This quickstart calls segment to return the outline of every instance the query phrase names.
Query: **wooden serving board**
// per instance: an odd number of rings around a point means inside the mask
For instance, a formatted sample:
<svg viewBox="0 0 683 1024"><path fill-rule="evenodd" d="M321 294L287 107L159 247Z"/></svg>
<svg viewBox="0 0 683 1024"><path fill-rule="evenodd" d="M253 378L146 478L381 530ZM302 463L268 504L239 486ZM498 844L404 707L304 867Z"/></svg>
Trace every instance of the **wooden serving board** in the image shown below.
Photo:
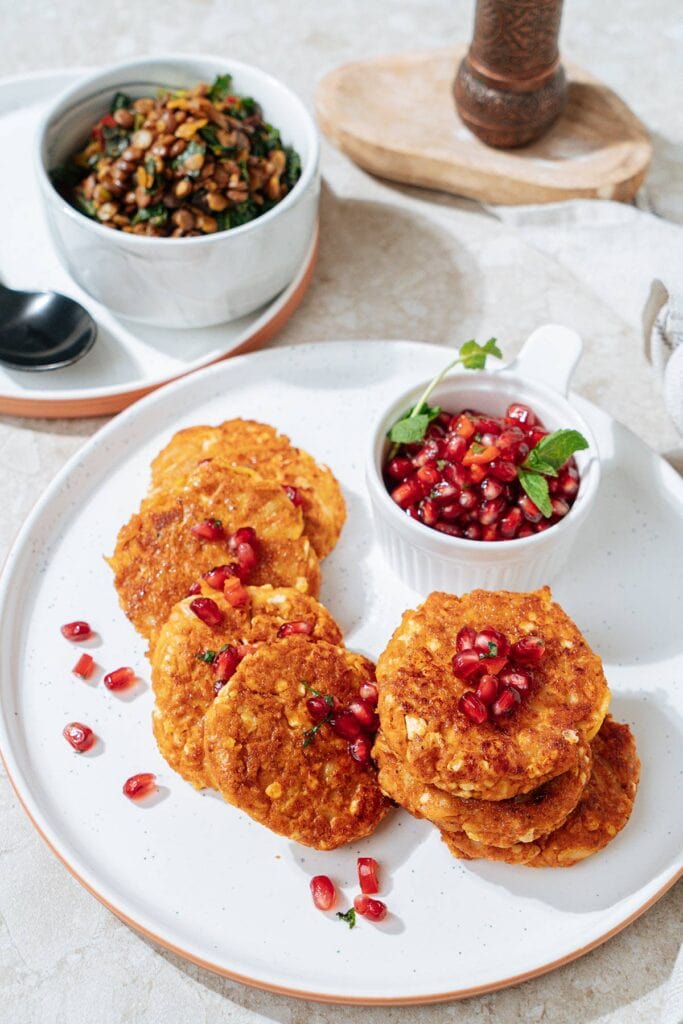
<svg viewBox="0 0 683 1024"><path fill-rule="evenodd" d="M465 51L461 48L389 56L345 65L329 73L319 84L316 100L318 121L323 132L360 166L378 176L413 185L455 193L484 202L506 204L544 203L578 197L631 201L646 176L652 151L646 128L614 92L585 71L565 64L569 82L567 107L557 122L540 140L521 149L503 150L487 147L466 128L457 115L451 89L456 69Z"/></svg>

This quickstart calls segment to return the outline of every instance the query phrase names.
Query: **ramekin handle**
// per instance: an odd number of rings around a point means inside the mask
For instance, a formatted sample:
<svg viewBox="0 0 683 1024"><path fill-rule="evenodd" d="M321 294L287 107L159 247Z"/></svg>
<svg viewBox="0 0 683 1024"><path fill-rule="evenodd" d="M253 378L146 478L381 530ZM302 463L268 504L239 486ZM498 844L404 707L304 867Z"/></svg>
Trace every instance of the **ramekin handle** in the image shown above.
<svg viewBox="0 0 683 1024"><path fill-rule="evenodd" d="M572 376L582 352L583 344L579 335L573 330L564 326L555 324L548 324L534 330L524 344L518 356L506 369L535 380L550 387L566 396L568 392Z"/></svg>

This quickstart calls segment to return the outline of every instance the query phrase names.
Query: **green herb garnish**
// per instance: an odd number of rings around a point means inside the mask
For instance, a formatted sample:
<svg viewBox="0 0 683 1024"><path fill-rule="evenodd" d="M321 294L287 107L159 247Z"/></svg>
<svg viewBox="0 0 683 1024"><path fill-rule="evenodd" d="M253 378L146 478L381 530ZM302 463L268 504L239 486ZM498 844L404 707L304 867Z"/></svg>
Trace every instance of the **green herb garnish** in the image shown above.
<svg viewBox="0 0 683 1024"><path fill-rule="evenodd" d="M542 438L530 452L518 470L518 478L523 489L545 518L552 517L552 504L546 477L556 477L559 470L575 452L588 448L588 442L580 432L572 429L561 429Z"/></svg>
<svg viewBox="0 0 683 1024"><path fill-rule="evenodd" d="M187 177L194 178L198 177L201 172L201 167L194 170L187 169L185 165L189 157L200 153L205 156L206 151L206 147L197 142L194 138L188 144L184 151L173 161L172 165L174 170L181 170Z"/></svg>
<svg viewBox="0 0 683 1024"><path fill-rule="evenodd" d="M336 917L347 923L350 929L354 928L356 924L356 913L355 908L352 907L345 912L336 912Z"/></svg>
<svg viewBox="0 0 683 1024"><path fill-rule="evenodd" d="M232 85L232 76L228 73L217 76L213 84L208 91L208 98L213 102L225 100L231 91Z"/></svg>
<svg viewBox="0 0 683 1024"><path fill-rule="evenodd" d="M334 710L334 699L331 695L323 693L308 685L303 679L302 684L306 691L317 697L322 697L329 709L327 714L324 719L317 723L312 727L304 731L302 747L307 747L312 744L318 732L324 724L331 720Z"/></svg>
<svg viewBox="0 0 683 1024"><path fill-rule="evenodd" d="M102 128L102 137L104 145L104 152L106 156L115 157L119 156L129 145L129 140L128 133L118 126L104 125Z"/></svg>
<svg viewBox="0 0 683 1024"><path fill-rule="evenodd" d="M212 664L214 661L217 655L216 651L208 649L201 652L197 653L196 658L208 664Z"/></svg>
<svg viewBox="0 0 683 1024"><path fill-rule="evenodd" d="M168 215L168 211L162 203L158 203L142 209L138 209L131 221L131 225L147 221L154 226L160 226L167 222Z"/></svg>
<svg viewBox="0 0 683 1024"><path fill-rule="evenodd" d="M290 188L294 186L298 180L301 174L301 160L299 155L292 147L288 146L284 149L286 157L286 163L284 172L282 178Z"/></svg>
<svg viewBox="0 0 683 1024"><path fill-rule="evenodd" d="M228 147L223 146L219 141L217 135L217 129L212 125L208 125L200 129L198 133L207 144L213 153L218 156L234 156L237 152L237 147L233 145Z"/></svg>
<svg viewBox="0 0 683 1024"><path fill-rule="evenodd" d="M395 445L417 443L423 440L430 423L441 413L440 406L428 406L427 401L432 392L450 370L460 363L465 369L475 370L484 368L489 354L501 358L501 353L496 344L496 338L491 338L482 346L473 340L467 341L460 347L457 358L450 362L429 384L415 405L404 413L389 431L387 436ZM395 450L388 457L393 457Z"/></svg>
<svg viewBox="0 0 683 1024"><path fill-rule="evenodd" d="M121 92L116 92L113 98L110 108L110 113L112 114L119 109L128 108L132 105L132 101L129 96Z"/></svg>

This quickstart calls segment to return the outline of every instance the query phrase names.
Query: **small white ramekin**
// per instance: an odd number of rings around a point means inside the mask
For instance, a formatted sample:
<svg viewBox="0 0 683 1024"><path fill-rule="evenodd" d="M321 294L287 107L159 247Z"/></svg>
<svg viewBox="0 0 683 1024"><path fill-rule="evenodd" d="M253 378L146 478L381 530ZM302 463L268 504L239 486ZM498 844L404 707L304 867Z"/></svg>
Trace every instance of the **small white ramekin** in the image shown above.
<svg viewBox="0 0 683 1024"><path fill-rule="evenodd" d="M60 96L49 107L38 130L36 141L36 169L49 227L60 259L81 288L116 314L140 322L174 328L202 327L234 320L269 302L294 279L311 247L316 228L320 184L318 135L314 122L298 97L273 77L256 68L228 58L173 54L156 57L135 59L85 76ZM252 96L261 104L266 120L280 130L284 144L293 146L301 156L302 176L288 195L268 213L244 225L206 236L179 239L139 236L104 227L75 209L61 197L50 180L49 171L82 146L96 120L108 111L114 92L121 91L136 97L155 94L159 87L189 87L227 72L232 75L234 92Z"/></svg>
<svg viewBox="0 0 683 1024"><path fill-rule="evenodd" d="M489 371L465 371L449 374L434 391L429 401L453 412L471 408L494 415L502 415L513 400L529 405L549 431L572 427L582 432L590 446L575 455L581 478L577 499L565 518L547 530L526 538L494 542L475 541L447 536L412 519L392 501L383 481L381 468L388 448L387 431L400 415L417 401L428 382L421 382L396 398L391 407L382 413L374 430L365 472L378 540L390 567L406 584L422 594L441 589L459 594L474 589L529 591L551 582L562 570L593 506L601 477L598 448L590 427L567 399L571 376L581 354L582 344L578 335L568 328L550 324L534 331L515 360L506 367Z"/></svg>

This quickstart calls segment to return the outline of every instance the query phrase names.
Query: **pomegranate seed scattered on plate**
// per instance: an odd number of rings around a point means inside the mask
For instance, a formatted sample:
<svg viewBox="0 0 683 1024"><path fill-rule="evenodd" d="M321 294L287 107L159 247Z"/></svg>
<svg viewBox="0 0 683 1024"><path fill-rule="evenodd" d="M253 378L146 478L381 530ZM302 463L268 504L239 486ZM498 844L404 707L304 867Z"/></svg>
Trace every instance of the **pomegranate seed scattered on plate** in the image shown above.
<svg viewBox="0 0 683 1024"><path fill-rule="evenodd" d="M314 903L318 910L329 911L336 905L337 896L335 886L329 877L325 875L317 875L312 878L310 882L310 888Z"/></svg>
<svg viewBox="0 0 683 1024"><path fill-rule="evenodd" d="M370 896L364 894L355 897L354 902L354 907L357 913L370 920L379 922L387 916L387 907L382 901L374 899Z"/></svg>
<svg viewBox="0 0 683 1024"><path fill-rule="evenodd" d="M87 621L77 620L61 626L60 631L65 638L72 641L83 641L88 639L92 634L91 627Z"/></svg>
<svg viewBox="0 0 683 1024"><path fill-rule="evenodd" d="M219 541L225 539L225 531L220 520L214 519L207 519L191 527L191 533L199 539L210 541Z"/></svg>
<svg viewBox="0 0 683 1024"><path fill-rule="evenodd" d="M372 740L365 734L360 734L349 746L349 752L354 760L362 764L369 764L371 760Z"/></svg>
<svg viewBox="0 0 683 1024"><path fill-rule="evenodd" d="M134 670L129 667L121 667L105 675L103 681L105 686L111 690L120 690L126 688L132 684L136 677Z"/></svg>
<svg viewBox="0 0 683 1024"><path fill-rule="evenodd" d="M72 670L73 674L83 679L89 679L93 673L94 667L94 659L90 654L84 653L79 658Z"/></svg>
<svg viewBox="0 0 683 1024"><path fill-rule="evenodd" d="M378 691L376 683L369 681L362 684L359 689L359 694L362 699L366 701L374 707L376 707L378 700Z"/></svg>
<svg viewBox="0 0 683 1024"><path fill-rule="evenodd" d="M95 742L96 737L92 730L87 726L78 722L71 722L66 725L63 730L63 735L72 748L78 752L85 752L91 748Z"/></svg>
<svg viewBox="0 0 683 1024"><path fill-rule="evenodd" d="M217 604L210 598L198 597L191 601L189 607L196 616L207 625L214 627L220 625L223 620L223 613ZM232 578L227 581L226 585L231 582ZM238 580L235 581L240 585Z"/></svg>
<svg viewBox="0 0 683 1024"><path fill-rule="evenodd" d="M284 638L296 635L308 635L312 634L315 624L301 620L302 621L294 621L285 623L280 626L277 632L277 638Z"/></svg>
<svg viewBox="0 0 683 1024"><path fill-rule="evenodd" d="M357 861L357 865L359 881L362 893L368 895L372 895L379 892L378 872L378 864L376 860L370 857L358 857Z"/></svg>
<svg viewBox="0 0 683 1024"><path fill-rule="evenodd" d="M238 576L239 567L234 563L230 563L214 567L207 572L203 574L203 578L210 587L218 591L222 591L226 580L231 577ZM196 593L199 593L201 589L198 583Z"/></svg>
<svg viewBox="0 0 683 1024"><path fill-rule="evenodd" d="M138 773L128 778L123 785L122 790L123 794L132 800L139 800L144 798L156 790L156 775L152 773Z"/></svg>

